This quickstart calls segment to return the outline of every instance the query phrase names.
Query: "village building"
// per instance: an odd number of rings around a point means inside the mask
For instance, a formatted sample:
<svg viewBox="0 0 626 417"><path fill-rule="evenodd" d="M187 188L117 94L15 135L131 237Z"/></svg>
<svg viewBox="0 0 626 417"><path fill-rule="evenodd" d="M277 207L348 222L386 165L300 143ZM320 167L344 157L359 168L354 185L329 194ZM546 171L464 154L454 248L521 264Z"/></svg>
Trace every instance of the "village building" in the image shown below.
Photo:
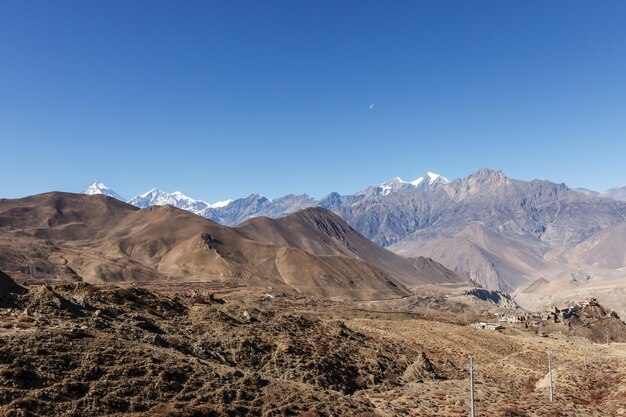
<svg viewBox="0 0 626 417"><path fill-rule="evenodd" d="M504 314L500 315L500 316L498 321L502 323L510 323L515 324L522 323L528 320L528 319L527 315L521 314L509 314L511 315Z"/></svg>
<svg viewBox="0 0 626 417"><path fill-rule="evenodd" d="M498 323L482 322L477 322L479 323L475 323L471 324L471 327L478 329L487 330L498 330L503 329L503 326L499 325Z"/></svg>
<svg viewBox="0 0 626 417"><path fill-rule="evenodd" d="M525 317L522 315L511 315L507 317L507 322L510 323L515 324L526 321L525 320Z"/></svg>

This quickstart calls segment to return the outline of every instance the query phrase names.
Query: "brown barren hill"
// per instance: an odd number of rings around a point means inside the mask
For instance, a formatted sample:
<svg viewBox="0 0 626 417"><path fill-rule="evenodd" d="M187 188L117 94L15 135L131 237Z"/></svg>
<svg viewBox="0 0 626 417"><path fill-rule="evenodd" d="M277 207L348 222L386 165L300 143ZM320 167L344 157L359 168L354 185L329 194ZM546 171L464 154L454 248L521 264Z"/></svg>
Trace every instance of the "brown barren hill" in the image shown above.
<svg viewBox="0 0 626 417"><path fill-rule="evenodd" d="M0 199L0 228L6 229L21 230L27 234L46 239L75 240L96 238L107 232L104 226L127 214L139 210L133 206L103 195L94 195L87 198L81 194L51 192L18 199ZM102 230L97 230L100 225Z"/></svg>
<svg viewBox="0 0 626 417"><path fill-rule="evenodd" d="M315 296L367 299L399 297L410 293L398 280L398 276L361 257L349 256L331 248L315 253L286 242L275 243L255 238L251 235L170 206L156 206L141 210L108 197L61 193L48 193L21 199L0 201L0 253L0 268L16 272L23 279L51 280L82 280L94 283L115 282L176 281L235 281L240 284L291 288ZM309 236L318 232L304 228L298 232ZM294 242L305 239L292 234Z"/></svg>
<svg viewBox="0 0 626 417"><path fill-rule="evenodd" d="M254 218L246 221L239 225L237 229L252 239L276 245L294 247L319 256L342 256L361 260L395 278L409 288L432 284L467 281L466 279L433 261L429 263L412 261L379 246L357 232L338 216L327 209L316 207L302 210L279 219L272 219L265 217Z"/></svg>

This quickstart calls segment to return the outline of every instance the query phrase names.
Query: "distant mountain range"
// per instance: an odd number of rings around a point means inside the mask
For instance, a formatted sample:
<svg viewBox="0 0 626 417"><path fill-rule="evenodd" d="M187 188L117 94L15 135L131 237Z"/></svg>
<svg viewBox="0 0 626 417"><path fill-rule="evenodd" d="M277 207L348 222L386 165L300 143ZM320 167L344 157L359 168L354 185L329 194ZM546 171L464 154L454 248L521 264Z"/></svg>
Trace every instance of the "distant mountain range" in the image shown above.
<svg viewBox="0 0 626 417"><path fill-rule="evenodd" d="M201 200L194 199L178 191L170 193L154 188L129 200L125 200L103 183L97 181L81 193L90 195L97 194L107 195L141 208L157 205L169 205L186 210L229 226L234 226L248 219L261 216L272 217L279 217L305 208L319 206L328 208L346 203L354 202L373 196L384 196L401 191L425 191L434 190L450 182L445 177L428 171L424 176L412 181L404 181L400 178L395 178L379 185L370 186L352 195L342 196L334 192L318 201L307 194L297 195L290 194L276 199L270 199L262 195L254 193L246 197L233 200L228 199L211 204Z"/></svg>
<svg viewBox="0 0 626 417"><path fill-rule="evenodd" d="M429 172L413 181L404 181L399 178L347 195L332 193L319 200L306 195L289 195L273 200L256 193L244 198L212 204L190 198L181 193L165 193L155 189L129 200L138 207L168 204L181 208L228 226L234 226L256 217L280 218L306 208L319 206L330 210L338 215L357 231L380 245L408 257L422 255L427 256L491 289L511 291L527 286L537 278L560 279L564 277L588 277L592 279L625 275L626 259L613 254L609 263L596 259L603 256L599 247L626 254L626 238L611 232L626 221L626 187L618 187L599 193L541 180L525 181L510 179L501 171L482 169L466 177L451 181L440 175ZM587 247L593 247L593 256L584 251ZM93 189L111 190L102 185ZM589 239L596 239L593 244L585 244ZM603 244L606 238L612 245Z"/></svg>
<svg viewBox="0 0 626 417"><path fill-rule="evenodd" d="M95 182L81 193L90 195L103 194L126 202L140 208L144 208L155 205L171 205L211 219L227 225L235 225L247 219L259 216L276 217L304 208L318 206L330 208L353 203L372 196L387 196L393 193L405 191L422 192L432 191L451 183L448 179L436 173L429 172L413 181L405 181L398 177L394 178L387 182L370 186L351 195L342 195L332 192L318 201L307 194L297 195L290 194L276 199L270 199L260 194L254 193L248 196L234 200L228 199L212 203L194 199L178 191L170 193L154 188L129 200L123 198L104 183L99 181ZM626 201L626 185L611 188L605 191L600 192L582 188L574 188L571 190L590 196ZM234 206L226 209L230 204Z"/></svg>

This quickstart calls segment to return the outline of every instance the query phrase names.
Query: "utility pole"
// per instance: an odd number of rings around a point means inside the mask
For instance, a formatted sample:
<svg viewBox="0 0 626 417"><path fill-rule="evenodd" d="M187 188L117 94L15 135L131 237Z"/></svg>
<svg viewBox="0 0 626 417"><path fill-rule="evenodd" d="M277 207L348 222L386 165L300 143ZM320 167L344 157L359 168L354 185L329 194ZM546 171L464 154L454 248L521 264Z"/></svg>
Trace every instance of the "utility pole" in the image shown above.
<svg viewBox="0 0 626 417"><path fill-rule="evenodd" d="M587 347L583 348L584 356L584 367L586 371L587 368L587 362L588 364L587 357L587 348L585 348Z"/></svg>
<svg viewBox="0 0 626 417"><path fill-rule="evenodd" d="M608 346L609 343L609 331L607 328L606 333L606 342Z"/></svg>
<svg viewBox="0 0 626 417"><path fill-rule="evenodd" d="M548 362L549 374L548 372L549 380L549 397L550 401L553 401L553 387L552 378L551 359L551 351L549 346L547 350L548 358Z"/></svg>
<svg viewBox="0 0 626 417"><path fill-rule="evenodd" d="M474 372L475 368L473 362L473 358L470 354L469 359L469 364L468 366L470 374L470 417L475 417L474 398Z"/></svg>

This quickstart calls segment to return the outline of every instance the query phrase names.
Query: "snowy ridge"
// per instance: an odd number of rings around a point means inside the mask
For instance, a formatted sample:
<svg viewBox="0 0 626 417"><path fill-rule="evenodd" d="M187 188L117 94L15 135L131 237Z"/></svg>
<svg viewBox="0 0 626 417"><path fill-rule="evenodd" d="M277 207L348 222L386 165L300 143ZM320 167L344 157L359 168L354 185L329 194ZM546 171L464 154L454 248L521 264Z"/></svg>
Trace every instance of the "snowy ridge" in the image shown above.
<svg viewBox="0 0 626 417"><path fill-rule="evenodd" d="M231 199L226 199L228 200L219 201L215 203L211 204L208 205L209 208L220 208L225 207L231 203L232 203L233 200Z"/></svg>
<svg viewBox="0 0 626 417"><path fill-rule="evenodd" d="M197 200L190 197L179 191L170 193L154 188L127 201L101 181L97 181L81 192L82 194L91 195L106 195L128 203L140 208L145 208L156 205L169 205L189 211L195 214L204 216L213 210L226 208L234 200L222 200L211 204L201 200Z"/></svg>
<svg viewBox="0 0 626 417"><path fill-rule="evenodd" d="M371 186L356 195L373 195L384 196L397 191L405 191L418 189L421 190L432 190L449 183L448 179L438 174L428 171L426 174L412 181L403 181L400 177L396 177L389 181L376 186Z"/></svg>
<svg viewBox="0 0 626 417"><path fill-rule="evenodd" d="M195 213L195 214L204 215L207 209L223 208L230 204L233 200L225 200L210 204L204 201L194 199L178 191L170 193L154 188L145 193L137 196L127 202L139 208L144 208L156 205L169 205Z"/></svg>

